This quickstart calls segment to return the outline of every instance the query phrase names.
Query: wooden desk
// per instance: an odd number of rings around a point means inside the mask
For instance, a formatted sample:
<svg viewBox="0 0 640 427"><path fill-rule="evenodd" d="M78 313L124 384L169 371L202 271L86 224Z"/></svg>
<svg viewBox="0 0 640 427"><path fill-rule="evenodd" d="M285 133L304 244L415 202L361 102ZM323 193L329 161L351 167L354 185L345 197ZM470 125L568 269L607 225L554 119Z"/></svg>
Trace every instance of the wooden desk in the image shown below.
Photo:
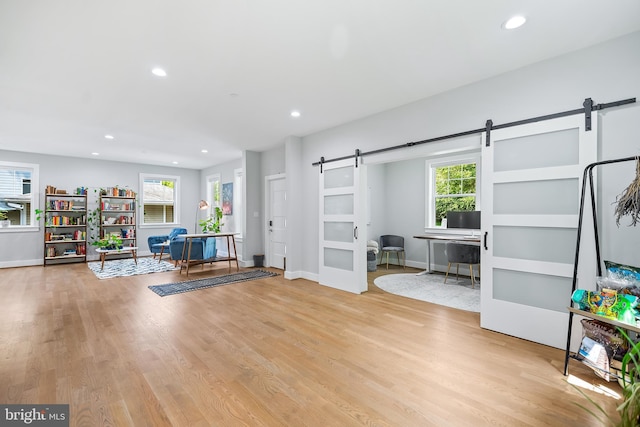
<svg viewBox="0 0 640 427"><path fill-rule="evenodd" d="M183 234L178 237L183 237L185 240L181 257L180 268L180 274L181 274L184 266L186 272L187 277L189 273L189 268L191 264L200 264L212 262L229 261L229 272L231 269L231 262L235 260L237 272L239 268L235 240L235 233L198 233L194 234ZM229 255L228 257L218 257L201 260L191 260L192 239L197 238L217 238L222 237L226 238ZM231 254L231 245L233 245L233 257Z"/></svg>
<svg viewBox="0 0 640 427"><path fill-rule="evenodd" d="M450 241L454 241L474 243L481 243L481 238L479 234L478 236L472 235L448 234L438 233L425 233L425 234L413 236L414 238L427 240L427 263L426 270L423 272L417 274L421 275L431 273L430 264L430 240Z"/></svg>

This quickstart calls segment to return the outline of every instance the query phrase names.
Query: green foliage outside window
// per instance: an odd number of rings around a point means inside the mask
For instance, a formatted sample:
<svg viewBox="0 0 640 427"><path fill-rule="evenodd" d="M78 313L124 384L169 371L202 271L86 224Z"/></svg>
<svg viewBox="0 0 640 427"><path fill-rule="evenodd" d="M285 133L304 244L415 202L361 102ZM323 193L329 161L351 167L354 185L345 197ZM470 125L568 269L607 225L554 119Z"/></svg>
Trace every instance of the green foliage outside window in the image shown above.
<svg viewBox="0 0 640 427"><path fill-rule="evenodd" d="M221 195L220 186L220 181L217 180L212 182L212 187L213 195L212 193L213 198L214 206L219 206L221 205L220 200L220 193Z"/></svg>
<svg viewBox="0 0 640 427"><path fill-rule="evenodd" d="M436 226L440 226L442 221L448 211L470 211L475 210L476 199L475 195L476 191L476 163L470 163L468 164L460 164L436 168L435 175L435 218Z"/></svg>

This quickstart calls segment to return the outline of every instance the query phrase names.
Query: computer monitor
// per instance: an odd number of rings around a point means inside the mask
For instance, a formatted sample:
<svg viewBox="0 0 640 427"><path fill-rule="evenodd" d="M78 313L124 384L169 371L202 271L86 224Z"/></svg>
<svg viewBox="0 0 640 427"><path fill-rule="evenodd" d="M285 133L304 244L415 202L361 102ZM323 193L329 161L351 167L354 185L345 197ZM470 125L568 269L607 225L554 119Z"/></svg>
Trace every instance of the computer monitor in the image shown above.
<svg viewBox="0 0 640 427"><path fill-rule="evenodd" d="M448 211L446 216L447 220L447 228L475 229L481 229L481 211Z"/></svg>

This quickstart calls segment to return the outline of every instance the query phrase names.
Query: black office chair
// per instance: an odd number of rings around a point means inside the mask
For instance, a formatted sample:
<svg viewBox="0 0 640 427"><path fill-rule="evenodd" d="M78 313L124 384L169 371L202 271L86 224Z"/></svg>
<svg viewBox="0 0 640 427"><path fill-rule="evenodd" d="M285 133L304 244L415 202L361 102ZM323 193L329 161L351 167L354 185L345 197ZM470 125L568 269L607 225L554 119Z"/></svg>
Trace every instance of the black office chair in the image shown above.
<svg viewBox="0 0 640 427"><path fill-rule="evenodd" d="M468 244L457 242L447 242L445 245L445 252L447 256L448 264L444 282L445 284L450 270L452 262L456 264L456 278L458 278L459 266L460 263L469 264L471 282L473 289L475 286L475 279L472 265L478 265L478 270L479 272L480 256L480 247L477 245Z"/></svg>
<svg viewBox="0 0 640 427"><path fill-rule="evenodd" d="M379 265L382 264L385 253L386 253L387 257L386 265L388 270L389 260L389 253L395 252L397 257L398 263L400 266L400 254L402 254L402 265L404 269L405 267L406 259L405 255L404 246L404 239L402 236L392 235L381 235L380 238L380 248L381 256Z"/></svg>

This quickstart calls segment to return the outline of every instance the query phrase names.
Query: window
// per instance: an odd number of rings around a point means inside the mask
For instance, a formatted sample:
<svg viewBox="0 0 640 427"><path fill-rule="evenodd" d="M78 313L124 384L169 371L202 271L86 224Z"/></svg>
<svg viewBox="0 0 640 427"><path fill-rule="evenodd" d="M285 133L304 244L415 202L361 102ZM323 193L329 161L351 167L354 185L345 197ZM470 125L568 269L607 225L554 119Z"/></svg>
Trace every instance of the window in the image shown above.
<svg viewBox="0 0 640 427"><path fill-rule="evenodd" d="M221 207L221 193L220 174L213 175L207 176L207 182L206 199L209 203L211 207Z"/></svg>
<svg viewBox="0 0 640 427"><path fill-rule="evenodd" d="M479 154L465 157L459 156L454 158L434 160L427 162L427 174L429 194L427 198L427 227L442 227L442 221L448 211L468 211L479 210L479 199L478 195L479 181Z"/></svg>
<svg viewBox="0 0 640 427"><path fill-rule="evenodd" d="M32 192L32 189L37 190L39 185L38 181L39 177L39 165L35 164L16 163L8 162L0 162L0 219L6 219L10 221L10 227L29 226L36 226L35 215L35 209L38 207L37 192Z"/></svg>
<svg viewBox="0 0 640 427"><path fill-rule="evenodd" d="M143 214L142 225L178 224L179 220L178 199L179 191L179 177L142 174L140 176L140 184L142 197L140 202Z"/></svg>

